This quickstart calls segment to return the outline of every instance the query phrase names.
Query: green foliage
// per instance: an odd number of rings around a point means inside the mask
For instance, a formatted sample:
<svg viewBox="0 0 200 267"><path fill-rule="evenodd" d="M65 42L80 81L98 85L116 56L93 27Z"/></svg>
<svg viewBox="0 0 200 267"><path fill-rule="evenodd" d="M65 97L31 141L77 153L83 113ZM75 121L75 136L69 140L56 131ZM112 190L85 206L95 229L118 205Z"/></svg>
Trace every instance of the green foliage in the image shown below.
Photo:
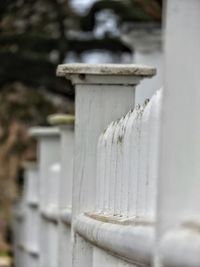
<svg viewBox="0 0 200 267"><path fill-rule="evenodd" d="M81 30L92 31L96 22L95 17L98 12L107 9L112 10L119 18L121 23L125 21L138 22L161 22L162 0L103 0L95 2L91 7L88 14L82 16L74 13L67 0L4 0L0 2L0 64L0 88L6 84L19 81L28 86L37 88L41 86L46 89L58 93L63 93L69 97L73 97L73 90L69 83L67 87L61 79L56 78L55 72L57 64L62 63L67 52L74 51L78 54L91 49L106 49L115 52L123 51L130 52L130 50L118 39L106 36L101 39L96 39L72 38L69 34L69 30Z"/></svg>
<svg viewBox="0 0 200 267"><path fill-rule="evenodd" d="M42 86L48 90L59 93L63 93L65 87L64 82L57 78L55 74L57 64L63 61L68 45L66 35L67 28L74 16L72 11L69 8L67 1L53 0L32 0L28 1L20 0L6 0L0 2L0 15L1 19L0 24L0 59L1 63L0 68L0 86L17 81L21 81L25 85L37 88ZM72 88L71 88L64 94L71 96L72 94Z"/></svg>

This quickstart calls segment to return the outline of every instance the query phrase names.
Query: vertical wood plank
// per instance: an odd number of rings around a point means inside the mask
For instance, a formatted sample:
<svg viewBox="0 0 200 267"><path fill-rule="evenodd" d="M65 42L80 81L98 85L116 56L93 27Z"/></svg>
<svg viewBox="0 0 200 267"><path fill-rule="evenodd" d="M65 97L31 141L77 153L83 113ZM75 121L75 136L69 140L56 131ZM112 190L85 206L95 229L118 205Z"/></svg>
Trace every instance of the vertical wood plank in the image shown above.
<svg viewBox="0 0 200 267"><path fill-rule="evenodd" d="M95 211L96 205L98 201L96 197L97 193L96 179L97 165L97 146L99 137L105 127L114 120L121 118L125 114L134 107L135 99L135 87L143 77L150 77L154 75L152 69L129 65L100 65L68 64L58 66L57 74L71 80L75 86L76 92L76 114L75 137L74 183L73 184L73 222L76 222L76 217L82 213ZM87 241L82 239L78 234L74 233L73 260L73 267L92 267L93 263L93 247ZM109 203L111 191L109 187L110 169L109 163L112 152L110 146L105 150L106 168L104 175L103 173L104 180L103 184L104 188L104 208L108 213L110 205ZM118 176L115 185L115 193L119 194L114 204L116 213L120 213L121 188L122 164L122 159L120 155L120 167L116 165ZM104 140L106 146L108 140Z"/></svg>
<svg viewBox="0 0 200 267"><path fill-rule="evenodd" d="M159 251L159 262L158 266L168 266L177 263L177 266L197 266L200 264L199 257L200 246L192 247L193 239L190 239L190 252L184 253L189 250L183 248L180 244L185 244L183 239L174 245L173 238L177 235L171 234L167 242L165 236L174 229L178 230L177 226L181 226L184 222L189 220L195 222L200 210L199 202L200 198L200 170L199 166L200 150L200 144L199 140L200 132L200 119L199 121L200 107L199 103L200 95L200 81L199 77L200 61L200 55L199 51L200 43L199 25L200 19L200 1L196 0L186 1L188 0L168 0L166 12L165 47L165 79L163 94L163 103L161 121L161 130L160 153L158 195L158 245L166 248ZM192 256L195 251L197 252L196 256ZM184 259L182 263L181 258Z"/></svg>

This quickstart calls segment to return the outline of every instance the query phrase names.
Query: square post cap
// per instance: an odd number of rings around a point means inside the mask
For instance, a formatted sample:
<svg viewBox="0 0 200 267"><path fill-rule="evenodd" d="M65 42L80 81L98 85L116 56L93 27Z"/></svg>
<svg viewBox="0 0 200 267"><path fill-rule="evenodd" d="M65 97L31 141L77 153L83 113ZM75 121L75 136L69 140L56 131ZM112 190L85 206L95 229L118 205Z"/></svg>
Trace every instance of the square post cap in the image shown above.
<svg viewBox="0 0 200 267"><path fill-rule="evenodd" d="M60 135L60 131L58 127L32 127L29 131L29 135L36 138L55 136L59 136Z"/></svg>
<svg viewBox="0 0 200 267"><path fill-rule="evenodd" d="M74 83L85 84L134 84L143 78L150 78L156 74L156 69L152 67L145 66L132 64L95 64L75 63L70 64L64 64L58 65L57 70L57 76L66 78L70 80Z"/></svg>
<svg viewBox="0 0 200 267"><path fill-rule="evenodd" d="M49 115L47 118L48 123L53 126L59 126L70 125L74 125L75 117L74 115L70 114L51 114L53 115Z"/></svg>

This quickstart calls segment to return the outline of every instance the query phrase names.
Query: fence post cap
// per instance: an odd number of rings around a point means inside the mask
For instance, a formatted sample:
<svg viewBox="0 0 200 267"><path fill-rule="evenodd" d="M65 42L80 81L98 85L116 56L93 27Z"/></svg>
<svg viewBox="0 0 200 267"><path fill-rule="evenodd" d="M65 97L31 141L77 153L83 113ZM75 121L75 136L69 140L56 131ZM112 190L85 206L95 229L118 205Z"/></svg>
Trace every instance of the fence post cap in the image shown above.
<svg viewBox="0 0 200 267"><path fill-rule="evenodd" d="M95 64L75 63L72 63L68 64L64 64L58 65L57 70L57 76L63 77L74 74L77 75L77 74L82 75L86 75L86 74L90 75L117 76L115 75L122 76L134 76L151 77L155 75L156 73L156 69L152 67L140 65L130 64Z"/></svg>
<svg viewBox="0 0 200 267"><path fill-rule="evenodd" d="M73 125L75 120L75 116L71 114L51 114L53 115L49 115L47 118L48 123L51 125L57 126L62 125Z"/></svg>
<svg viewBox="0 0 200 267"><path fill-rule="evenodd" d="M60 131L58 127L44 127L40 126L42 127L37 126L39 127L34 127L30 128L29 132L30 136L35 137L53 136L58 136L60 135Z"/></svg>

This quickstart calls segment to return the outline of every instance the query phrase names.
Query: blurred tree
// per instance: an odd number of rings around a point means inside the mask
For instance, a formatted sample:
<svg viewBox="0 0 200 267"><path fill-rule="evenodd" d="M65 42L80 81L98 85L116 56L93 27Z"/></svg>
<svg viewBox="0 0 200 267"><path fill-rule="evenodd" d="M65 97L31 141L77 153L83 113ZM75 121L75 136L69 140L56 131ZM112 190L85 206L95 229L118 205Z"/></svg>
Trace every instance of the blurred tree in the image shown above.
<svg viewBox="0 0 200 267"><path fill-rule="evenodd" d="M14 81L20 81L29 86L32 86L36 88L45 88L54 92L65 94L70 97L73 93L70 87L66 88L66 84L60 79L56 78L55 72L58 62L62 62L65 56L68 44L66 37L66 29L71 22L70 18L75 16L68 6L67 1L51 0L38 0L34 1L14 0L6 0L0 2L0 57L1 64L0 69L0 87Z"/></svg>
<svg viewBox="0 0 200 267"><path fill-rule="evenodd" d="M23 0L5 0L0 2L0 59L1 63L0 68L0 87L8 83L15 81L20 81L24 84L37 88L44 88L57 93L64 94L69 97L73 98L73 92L72 87L61 79L57 78L55 74L57 64L62 63L68 51L74 51L79 54L87 50L94 49L107 49L113 51L130 51L119 39L106 36L104 39L87 38L70 38L70 30L79 30L82 22L82 16L74 13L67 0L31 0L27 1Z"/></svg>
<svg viewBox="0 0 200 267"><path fill-rule="evenodd" d="M69 1L65 0L5 0L0 2L0 59L1 63L0 68L0 87L11 82L20 81L25 84L37 88L45 88L51 91L67 95L69 97L73 97L73 91L70 84L66 85L62 79L56 78L55 73L57 64L63 62L67 52L74 51L79 54L87 50L96 49L105 49L118 52L123 51L130 52L130 49L125 46L119 39L107 36L101 39L88 38L71 38L69 34L71 30L79 30L92 31L95 25L95 18L97 13L102 10L109 9L116 13L119 17L121 21L127 21L146 22L150 21L161 22L162 0L103 0L95 2L91 7L88 14L82 16L77 14L70 8Z"/></svg>
<svg viewBox="0 0 200 267"><path fill-rule="evenodd" d="M154 22L159 23L161 22L162 12L162 0L102 0L94 3L90 9L87 15L82 18L81 21L81 26L82 30L86 31L90 31L94 28L95 24L95 18L97 13L103 10L108 9L113 11L120 19L120 23L125 22L142 22L140 23L149 22Z"/></svg>

